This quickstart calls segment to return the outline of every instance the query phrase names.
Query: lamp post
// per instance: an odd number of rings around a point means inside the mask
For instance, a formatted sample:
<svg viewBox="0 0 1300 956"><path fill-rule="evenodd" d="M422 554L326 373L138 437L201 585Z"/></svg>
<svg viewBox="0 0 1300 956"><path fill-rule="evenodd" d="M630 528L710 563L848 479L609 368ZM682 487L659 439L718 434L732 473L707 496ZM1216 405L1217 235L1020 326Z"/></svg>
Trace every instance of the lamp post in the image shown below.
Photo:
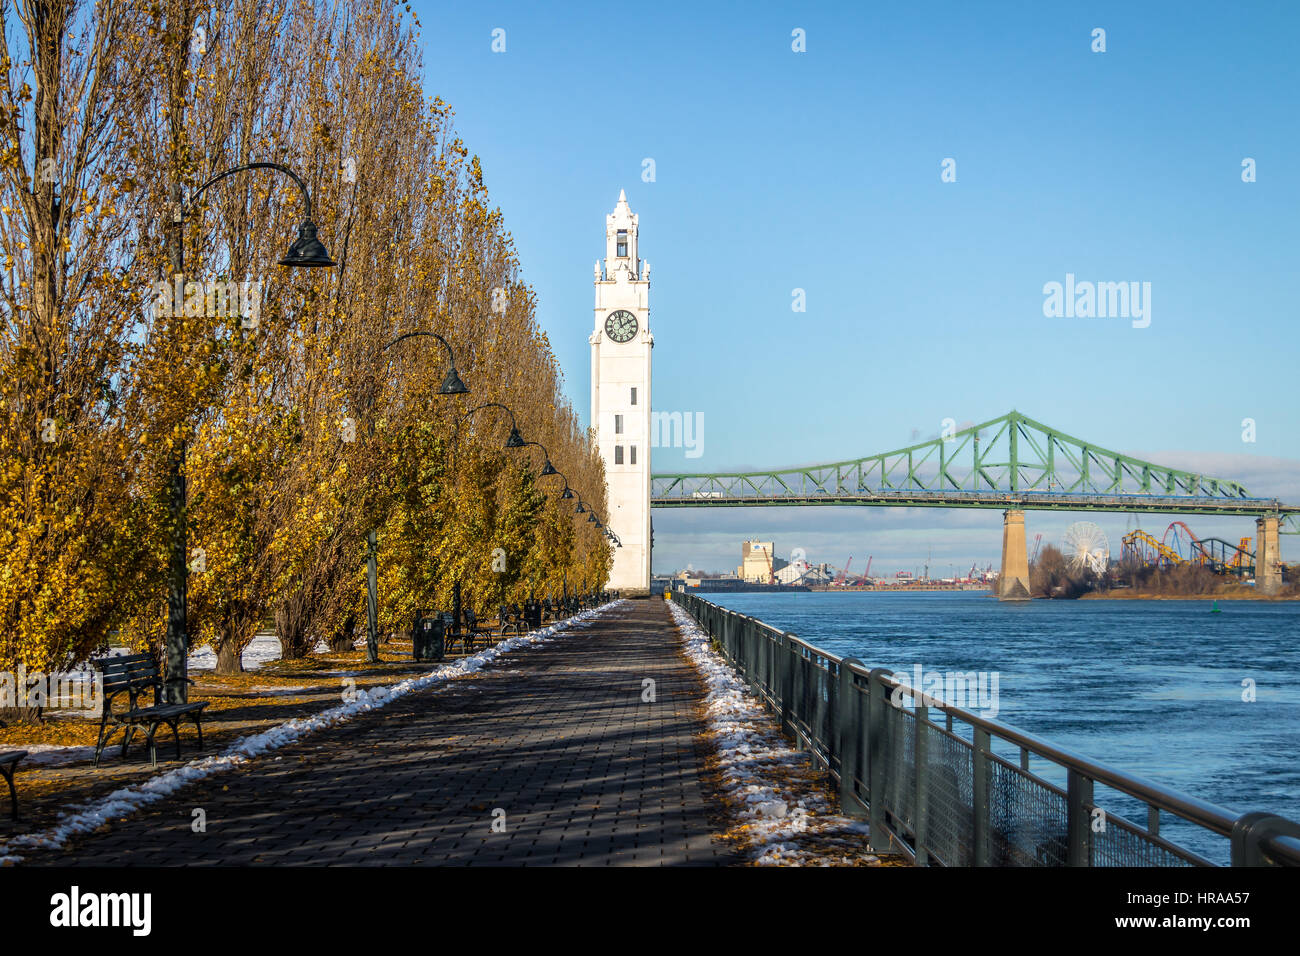
<svg viewBox="0 0 1300 956"><path fill-rule="evenodd" d="M459 430L461 423L479 411L488 408L498 408L507 412L511 420L511 428L505 445L506 449L523 447L526 443L518 429L517 421L512 410L503 404L495 402L488 402L479 405L467 411L458 418L453 427L452 443L454 448L458 448ZM459 628L461 615L460 582L453 583L453 625Z"/></svg>
<svg viewBox="0 0 1300 956"><path fill-rule="evenodd" d="M170 703L187 702L187 658L188 654L187 611L187 492L184 468L186 445L183 436L179 448L173 453L169 469L168 507L172 524L168 576L168 618L164 649L164 700ZM327 268L336 265L317 236L317 228L312 219L312 205L309 191L299 176L286 166L271 162L254 162L231 168L211 178L198 187L186 201L181 196L179 184L173 184L171 191L171 222L167 231L168 254L174 276L184 295L184 223L197 201L209 187L231 176L252 170L265 169L283 174L293 180L301 194L305 212L297 237L279 265L295 268Z"/></svg>
<svg viewBox="0 0 1300 956"><path fill-rule="evenodd" d="M377 529L371 528L367 535L367 663L379 663L378 636L377 553ZM448 353L449 368L438 391L439 395L454 395L467 394L470 390L462 381L455 366L454 353L448 341L436 332L416 331L402 334L383 346L381 353L407 339L417 337L434 337L441 343ZM373 399L367 411L368 432L374 436Z"/></svg>

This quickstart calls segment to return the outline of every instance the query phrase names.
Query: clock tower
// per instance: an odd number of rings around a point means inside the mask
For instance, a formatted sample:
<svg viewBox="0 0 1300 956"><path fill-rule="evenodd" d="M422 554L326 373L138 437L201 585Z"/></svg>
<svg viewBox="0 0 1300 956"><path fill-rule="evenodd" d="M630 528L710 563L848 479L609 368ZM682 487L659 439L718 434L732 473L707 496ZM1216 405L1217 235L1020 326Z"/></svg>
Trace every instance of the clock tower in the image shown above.
<svg viewBox="0 0 1300 956"><path fill-rule="evenodd" d="M616 535L622 547L615 548L609 588L628 594L649 594L651 559L650 490L651 356L654 341L648 327L649 265L639 258L638 217L632 213L622 190L614 211L606 217L606 248L604 261L595 263L594 331L591 336L591 422L605 467L608 507L607 527Z"/></svg>

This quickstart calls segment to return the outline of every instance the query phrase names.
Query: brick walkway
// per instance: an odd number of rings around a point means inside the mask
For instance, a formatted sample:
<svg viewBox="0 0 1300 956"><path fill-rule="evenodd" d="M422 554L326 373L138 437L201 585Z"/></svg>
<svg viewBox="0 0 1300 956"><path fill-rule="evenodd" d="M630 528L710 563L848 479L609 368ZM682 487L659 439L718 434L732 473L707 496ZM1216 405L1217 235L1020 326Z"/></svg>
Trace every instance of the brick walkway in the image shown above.
<svg viewBox="0 0 1300 956"><path fill-rule="evenodd" d="M408 695L386 707L258 758L247 767L204 779L127 819L52 852L31 851L27 863L102 866L188 864L411 865L716 865L738 862L729 849L713 840L719 804L701 779L704 755L696 711L702 691L695 673L679 654L680 639L662 600L626 602L600 616L590 627L502 657L477 675ZM656 703L641 701L644 678L656 681ZM191 829L194 808L206 811L206 833ZM504 832L493 832L494 811L504 811Z"/></svg>

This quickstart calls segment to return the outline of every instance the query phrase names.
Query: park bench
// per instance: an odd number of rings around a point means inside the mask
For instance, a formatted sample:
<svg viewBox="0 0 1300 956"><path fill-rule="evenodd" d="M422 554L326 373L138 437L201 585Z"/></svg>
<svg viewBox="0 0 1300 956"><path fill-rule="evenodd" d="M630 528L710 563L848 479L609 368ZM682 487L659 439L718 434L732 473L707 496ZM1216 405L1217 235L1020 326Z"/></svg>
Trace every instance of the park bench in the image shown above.
<svg viewBox="0 0 1300 956"><path fill-rule="evenodd" d="M113 734L119 730L123 732L122 755L125 759L130 740L137 729L146 730L151 765L157 766L155 735L160 724L166 724L173 732L177 758L180 759L179 722L184 719L192 721L196 728L199 749L202 749L201 715L208 702L164 704L161 697L163 685L157 663L150 653L103 658L92 662L103 675L103 699L101 724L93 765L97 767L103 751ZM154 697L154 706L139 707L139 697L151 689ZM113 710L114 698L126 694L128 703L124 710Z"/></svg>
<svg viewBox="0 0 1300 956"><path fill-rule="evenodd" d="M487 637L492 635L492 628L480 625L477 617L472 610L466 610L465 615L466 622L465 629L466 651L471 650L477 637L482 636Z"/></svg>
<svg viewBox="0 0 1300 956"><path fill-rule="evenodd" d="M455 641L460 641L463 653L470 653L477 637L490 635L494 632L490 629L481 625L472 610L467 609L463 612L464 622L458 625L453 620L453 616L449 613L444 613L445 630L447 647L451 647Z"/></svg>
<svg viewBox="0 0 1300 956"><path fill-rule="evenodd" d="M11 818L16 821L19 817L18 804L14 780L14 773L20 760L27 755L28 751L14 751L0 752L0 772L7 780L11 801Z"/></svg>
<svg viewBox="0 0 1300 956"><path fill-rule="evenodd" d="M520 612L517 605L512 604L508 606L504 605L499 607L499 633L503 636L509 633L518 634L527 633L527 624Z"/></svg>

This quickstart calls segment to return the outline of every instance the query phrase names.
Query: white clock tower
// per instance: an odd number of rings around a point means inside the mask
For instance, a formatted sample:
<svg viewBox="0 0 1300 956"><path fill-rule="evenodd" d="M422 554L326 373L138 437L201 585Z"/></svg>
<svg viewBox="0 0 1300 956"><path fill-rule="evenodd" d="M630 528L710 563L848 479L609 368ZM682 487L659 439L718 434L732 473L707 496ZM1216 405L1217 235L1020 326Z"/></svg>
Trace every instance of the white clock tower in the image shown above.
<svg viewBox="0 0 1300 956"><path fill-rule="evenodd" d="M651 560L650 491L651 354L654 341L648 327L649 265L638 257L638 217L632 213L622 190L615 208L606 219L606 255L595 267L595 328L590 338L592 397L591 420L605 467L608 492L608 527L622 544L616 548L609 587L627 594L649 593Z"/></svg>

